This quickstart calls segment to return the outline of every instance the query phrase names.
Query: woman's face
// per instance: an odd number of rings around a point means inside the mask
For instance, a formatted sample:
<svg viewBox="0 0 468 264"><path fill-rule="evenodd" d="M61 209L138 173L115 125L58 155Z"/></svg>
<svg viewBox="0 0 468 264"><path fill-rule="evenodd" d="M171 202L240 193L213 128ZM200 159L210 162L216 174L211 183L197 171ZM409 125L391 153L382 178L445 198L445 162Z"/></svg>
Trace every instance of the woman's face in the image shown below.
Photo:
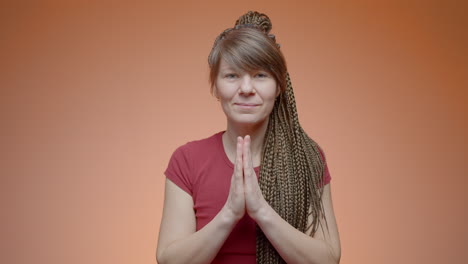
<svg viewBox="0 0 468 264"><path fill-rule="evenodd" d="M260 69L251 73L241 72L237 72L232 68L223 60L221 60L219 72L216 81L214 89L215 95L219 100L228 120L238 124L257 124L266 120L273 109L276 97L279 95L280 91L274 76L267 71Z"/></svg>

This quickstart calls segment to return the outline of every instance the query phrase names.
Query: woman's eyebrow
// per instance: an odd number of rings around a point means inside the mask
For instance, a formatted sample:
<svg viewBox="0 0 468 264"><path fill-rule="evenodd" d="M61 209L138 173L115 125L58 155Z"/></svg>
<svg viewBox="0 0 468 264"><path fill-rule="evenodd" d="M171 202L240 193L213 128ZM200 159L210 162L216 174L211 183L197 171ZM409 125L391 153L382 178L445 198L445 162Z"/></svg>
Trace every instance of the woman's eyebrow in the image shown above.
<svg viewBox="0 0 468 264"><path fill-rule="evenodd" d="M233 68L229 66L224 66L226 67L221 68L221 70L228 71L233 71L234 69Z"/></svg>

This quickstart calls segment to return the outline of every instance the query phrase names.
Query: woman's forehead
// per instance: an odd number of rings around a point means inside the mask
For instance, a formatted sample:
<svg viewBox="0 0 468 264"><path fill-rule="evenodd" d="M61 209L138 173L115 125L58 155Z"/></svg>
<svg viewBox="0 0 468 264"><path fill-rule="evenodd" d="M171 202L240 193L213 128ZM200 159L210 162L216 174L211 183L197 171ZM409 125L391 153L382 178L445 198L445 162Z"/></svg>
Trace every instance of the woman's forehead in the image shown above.
<svg viewBox="0 0 468 264"><path fill-rule="evenodd" d="M229 64L228 62L223 59L221 59L220 63L219 70L224 72L225 71L232 71L247 72L247 71L251 72L259 70L265 70L261 68L249 69L246 67L248 69L243 69L239 67L236 65Z"/></svg>

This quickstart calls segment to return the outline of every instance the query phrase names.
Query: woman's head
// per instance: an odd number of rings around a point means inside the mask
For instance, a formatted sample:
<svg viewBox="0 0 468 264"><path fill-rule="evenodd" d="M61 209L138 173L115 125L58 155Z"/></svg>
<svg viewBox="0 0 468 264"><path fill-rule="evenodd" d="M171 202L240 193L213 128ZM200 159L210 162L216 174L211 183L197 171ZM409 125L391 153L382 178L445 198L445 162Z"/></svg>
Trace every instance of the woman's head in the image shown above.
<svg viewBox="0 0 468 264"><path fill-rule="evenodd" d="M244 72L251 73L258 70L264 70L273 75L282 93L286 88L286 76L287 70L285 60L273 35L267 35L271 27L271 21L264 15L258 18L263 21L256 21L255 24L241 24L242 17L235 23L239 24L233 28L229 28L219 35L216 40L208 58L208 62L210 67L210 77L211 91L213 94L217 76L219 73L221 61L224 60L230 67L239 72ZM268 25L267 27L262 26L262 23Z"/></svg>

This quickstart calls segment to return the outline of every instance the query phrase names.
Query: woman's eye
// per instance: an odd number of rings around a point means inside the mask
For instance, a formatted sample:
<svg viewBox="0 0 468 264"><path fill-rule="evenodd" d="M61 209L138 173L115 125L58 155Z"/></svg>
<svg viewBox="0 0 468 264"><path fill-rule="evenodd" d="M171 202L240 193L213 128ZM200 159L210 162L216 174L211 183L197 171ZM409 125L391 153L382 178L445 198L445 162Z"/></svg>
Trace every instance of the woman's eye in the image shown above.
<svg viewBox="0 0 468 264"><path fill-rule="evenodd" d="M269 77L268 76L268 75L264 73L258 73L257 76L261 78Z"/></svg>
<svg viewBox="0 0 468 264"><path fill-rule="evenodd" d="M236 76L236 74L230 73L231 74L226 74L225 77L228 78L235 78Z"/></svg>

